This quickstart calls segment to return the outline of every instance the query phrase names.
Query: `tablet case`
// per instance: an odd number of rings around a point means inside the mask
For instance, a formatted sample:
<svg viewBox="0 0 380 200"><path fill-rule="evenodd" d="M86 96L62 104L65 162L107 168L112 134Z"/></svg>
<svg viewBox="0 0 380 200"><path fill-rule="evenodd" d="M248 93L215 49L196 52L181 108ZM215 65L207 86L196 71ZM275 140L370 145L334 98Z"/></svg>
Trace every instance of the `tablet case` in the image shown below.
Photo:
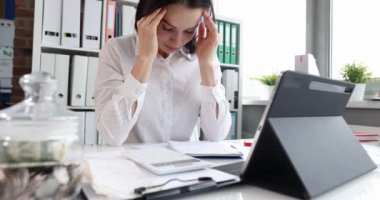
<svg viewBox="0 0 380 200"><path fill-rule="evenodd" d="M376 168L376 166L366 153L341 115L344 111L354 85L347 83L319 77L287 71L281 77L269 108L259 137L251 157L242 176L245 182L250 183L295 197L307 199L315 197L347 182Z"/></svg>

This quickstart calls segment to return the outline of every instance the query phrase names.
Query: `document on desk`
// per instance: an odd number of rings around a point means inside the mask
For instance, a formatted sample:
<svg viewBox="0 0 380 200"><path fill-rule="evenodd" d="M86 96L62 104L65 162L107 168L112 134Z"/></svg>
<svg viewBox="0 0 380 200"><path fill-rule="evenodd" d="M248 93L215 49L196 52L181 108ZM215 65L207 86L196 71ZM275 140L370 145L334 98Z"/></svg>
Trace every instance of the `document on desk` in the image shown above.
<svg viewBox="0 0 380 200"><path fill-rule="evenodd" d="M243 153L231 144L224 142L215 142L205 141L187 142L169 141L168 143L169 147L178 152L195 157L242 157Z"/></svg>
<svg viewBox="0 0 380 200"><path fill-rule="evenodd" d="M377 166L380 166L380 148L379 146L363 144L364 149L365 149L370 157Z"/></svg>
<svg viewBox="0 0 380 200"><path fill-rule="evenodd" d="M179 173L162 176L156 175L145 169L140 167L133 162L122 157L104 158L95 158L93 157L86 160L91 176L91 188L97 195L102 196L106 195L107 198L116 199L126 199L137 198L144 194L135 194L134 189L142 187L148 187L162 184L164 185L152 188L147 192L151 193L161 191L166 191L175 188L192 185L199 183L196 179L200 177L211 177L215 183L228 182L226 181L239 182L239 177L216 170L212 169L206 169L182 173ZM167 183L168 184L163 184L164 183L172 179L189 180L191 181L178 181L174 180ZM85 194L88 195L88 187L84 187ZM95 196L91 196L91 199L96 199Z"/></svg>

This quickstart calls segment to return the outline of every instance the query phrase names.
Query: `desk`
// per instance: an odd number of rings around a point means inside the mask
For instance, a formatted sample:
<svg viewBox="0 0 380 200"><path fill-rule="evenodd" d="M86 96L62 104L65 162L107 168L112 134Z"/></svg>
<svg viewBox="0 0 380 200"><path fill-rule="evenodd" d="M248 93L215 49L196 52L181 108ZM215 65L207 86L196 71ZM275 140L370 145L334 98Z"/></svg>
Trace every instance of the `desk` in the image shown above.
<svg viewBox="0 0 380 200"><path fill-rule="evenodd" d="M346 200L353 199L374 200L378 200L380 196L380 170L379 168L375 170L333 190L314 199L321 200ZM238 184L217 190L204 193L187 196L180 199L193 200L203 200L216 199L231 200L266 199L264 200L279 199L283 200L288 199L296 199L294 198L277 193L264 189L255 186L244 184Z"/></svg>
<svg viewBox="0 0 380 200"><path fill-rule="evenodd" d="M380 168L379 168L351 181L335 189L316 198L321 200L334 199L353 199L378 200L380 196ZM181 199L196 200L206 200L213 199L234 200L259 199L294 199L294 198L255 186L241 183L239 184L230 186L216 190L198 194L194 194L187 196L181 197ZM233 167L238 165L243 159L208 159L209 161L214 162L213 168L222 169L227 166L227 169L231 170L232 169L236 171ZM363 146L369 151L371 149L376 150L377 158L376 164L380 166L380 146L364 144ZM240 146L243 150L246 157L248 148ZM233 141L232 144L237 145L241 144L241 141ZM93 152L95 148L88 148L87 152ZM109 150L109 148L105 148L103 150ZM118 148L110 150L115 150Z"/></svg>

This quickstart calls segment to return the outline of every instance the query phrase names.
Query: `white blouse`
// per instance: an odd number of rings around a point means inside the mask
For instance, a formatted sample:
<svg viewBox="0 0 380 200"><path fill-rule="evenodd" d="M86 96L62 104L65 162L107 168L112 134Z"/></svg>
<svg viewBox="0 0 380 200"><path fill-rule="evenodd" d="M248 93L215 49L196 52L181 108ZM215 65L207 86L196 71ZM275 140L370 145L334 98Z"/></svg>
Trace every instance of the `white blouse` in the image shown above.
<svg viewBox="0 0 380 200"><path fill-rule="evenodd" d="M185 141L190 139L199 117L201 128L206 139L212 141L223 140L228 133L231 125L231 116L229 110L229 104L225 97L225 89L220 83L221 74L219 62L215 67L216 75L218 82L216 86L201 86L199 63L196 56L187 54L182 49L170 54L166 59L159 55L154 60L149 82L143 84L133 77L130 73L134 65L138 47L137 36L121 37L109 40L100 52L99 68L96 79L95 104L97 127L103 144L120 145L127 142L144 142L148 143L165 142L170 140ZM132 114L132 105L137 100L137 107L134 114ZM218 104L218 114L215 113Z"/></svg>

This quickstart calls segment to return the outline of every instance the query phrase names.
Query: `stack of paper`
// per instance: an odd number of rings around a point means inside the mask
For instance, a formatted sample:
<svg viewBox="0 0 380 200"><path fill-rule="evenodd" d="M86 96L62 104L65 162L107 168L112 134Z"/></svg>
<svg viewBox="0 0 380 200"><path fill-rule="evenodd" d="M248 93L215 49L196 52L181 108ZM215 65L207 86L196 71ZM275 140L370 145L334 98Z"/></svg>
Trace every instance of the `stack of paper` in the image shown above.
<svg viewBox="0 0 380 200"><path fill-rule="evenodd" d="M224 142L213 142L205 141L189 142L185 142L169 141L169 147L178 152L195 157L242 157L243 153L237 149L232 145Z"/></svg>

